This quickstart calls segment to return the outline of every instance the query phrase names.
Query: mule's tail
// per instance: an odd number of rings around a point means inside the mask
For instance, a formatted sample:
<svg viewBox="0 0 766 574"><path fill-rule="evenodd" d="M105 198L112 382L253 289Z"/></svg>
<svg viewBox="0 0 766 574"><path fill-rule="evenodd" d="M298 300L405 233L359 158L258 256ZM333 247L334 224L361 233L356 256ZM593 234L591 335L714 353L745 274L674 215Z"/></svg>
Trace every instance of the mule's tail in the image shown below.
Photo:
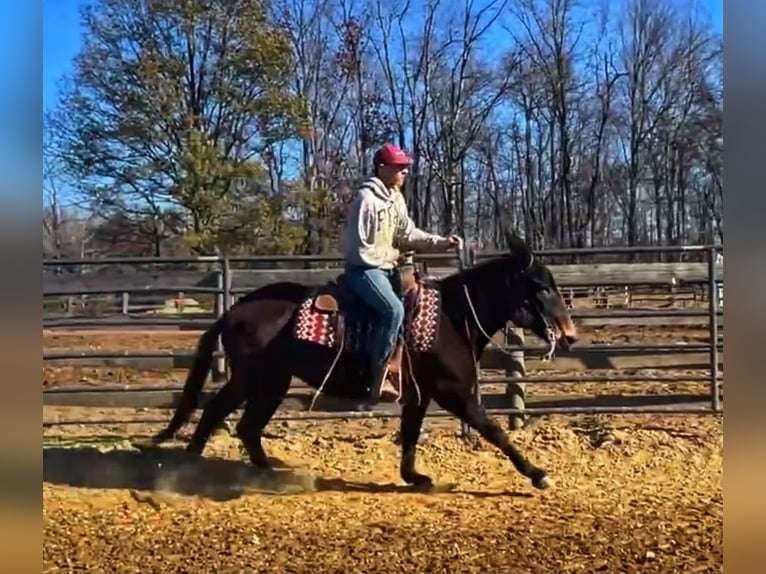
<svg viewBox="0 0 766 574"><path fill-rule="evenodd" d="M198 342L192 365L188 373L183 389L181 399L168 426L152 438L152 443L157 445L173 438L180 428L186 423L197 406L199 397L211 367L217 340L222 328L224 317L221 317L202 334Z"/></svg>

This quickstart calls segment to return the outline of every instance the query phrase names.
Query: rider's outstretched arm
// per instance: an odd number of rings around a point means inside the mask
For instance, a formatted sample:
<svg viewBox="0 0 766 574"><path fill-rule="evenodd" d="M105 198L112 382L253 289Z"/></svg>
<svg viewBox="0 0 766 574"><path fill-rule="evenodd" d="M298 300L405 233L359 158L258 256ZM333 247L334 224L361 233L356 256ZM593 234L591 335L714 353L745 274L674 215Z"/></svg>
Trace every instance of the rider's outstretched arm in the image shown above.
<svg viewBox="0 0 766 574"><path fill-rule="evenodd" d="M400 249L410 249L421 252L442 252L448 250L451 246L449 239L440 235L427 232L417 227L409 215L403 194L397 194L395 199L398 215L398 223L396 231L396 238Z"/></svg>

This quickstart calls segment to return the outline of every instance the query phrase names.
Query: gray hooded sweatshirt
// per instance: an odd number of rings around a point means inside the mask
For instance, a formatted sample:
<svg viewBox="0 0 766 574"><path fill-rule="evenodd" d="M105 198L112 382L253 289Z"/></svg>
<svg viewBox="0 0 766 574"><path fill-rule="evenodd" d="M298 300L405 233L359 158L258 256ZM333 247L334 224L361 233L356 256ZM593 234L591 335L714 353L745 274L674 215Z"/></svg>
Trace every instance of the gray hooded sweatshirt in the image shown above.
<svg viewBox="0 0 766 574"><path fill-rule="evenodd" d="M406 203L402 194L385 186L381 180L373 176L363 182L356 196L351 204L341 236L341 249L347 265L390 269L394 267L399 253L398 248L409 248L422 252L446 251L451 246L447 238L418 229L408 214Z"/></svg>

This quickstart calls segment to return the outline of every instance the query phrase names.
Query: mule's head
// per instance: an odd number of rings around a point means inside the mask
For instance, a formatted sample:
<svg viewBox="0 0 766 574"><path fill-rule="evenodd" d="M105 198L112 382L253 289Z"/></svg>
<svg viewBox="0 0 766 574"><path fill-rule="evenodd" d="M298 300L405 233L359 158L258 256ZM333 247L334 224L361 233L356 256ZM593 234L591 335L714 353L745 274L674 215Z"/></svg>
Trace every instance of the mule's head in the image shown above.
<svg viewBox="0 0 766 574"><path fill-rule="evenodd" d="M525 241L513 233L506 232L506 239L510 252L509 259L511 267L510 312L511 320L515 325L529 330L546 342L559 345L566 350L577 340L577 331L550 269L538 261Z"/></svg>

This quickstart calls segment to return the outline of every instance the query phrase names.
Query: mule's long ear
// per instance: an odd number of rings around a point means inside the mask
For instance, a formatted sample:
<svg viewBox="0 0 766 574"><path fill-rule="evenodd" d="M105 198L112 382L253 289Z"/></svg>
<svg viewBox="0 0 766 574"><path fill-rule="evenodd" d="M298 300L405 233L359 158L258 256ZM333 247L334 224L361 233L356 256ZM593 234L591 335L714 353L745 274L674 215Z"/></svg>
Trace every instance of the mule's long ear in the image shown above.
<svg viewBox="0 0 766 574"><path fill-rule="evenodd" d="M508 250L518 259L521 269L526 269L532 264L533 258L532 252L525 240L513 231L506 229L505 234Z"/></svg>

